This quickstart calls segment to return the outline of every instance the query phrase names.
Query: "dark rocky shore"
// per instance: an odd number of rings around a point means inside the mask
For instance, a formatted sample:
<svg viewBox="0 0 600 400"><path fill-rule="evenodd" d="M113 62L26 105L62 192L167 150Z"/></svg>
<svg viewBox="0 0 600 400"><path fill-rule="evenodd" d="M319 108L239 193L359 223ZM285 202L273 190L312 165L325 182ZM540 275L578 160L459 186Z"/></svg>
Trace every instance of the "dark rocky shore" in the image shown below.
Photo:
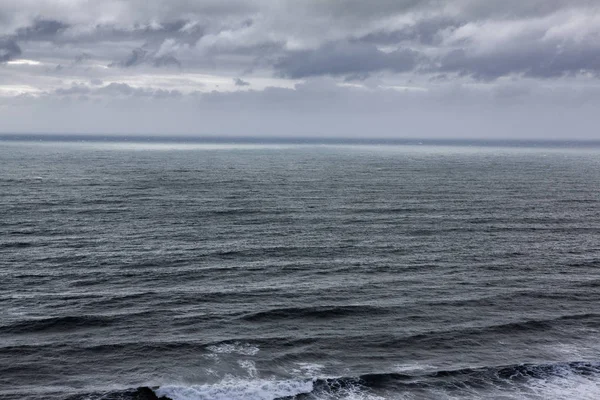
<svg viewBox="0 0 600 400"><path fill-rule="evenodd" d="M158 397L153 390L147 387L138 387L134 395L134 400L173 400L165 396Z"/></svg>

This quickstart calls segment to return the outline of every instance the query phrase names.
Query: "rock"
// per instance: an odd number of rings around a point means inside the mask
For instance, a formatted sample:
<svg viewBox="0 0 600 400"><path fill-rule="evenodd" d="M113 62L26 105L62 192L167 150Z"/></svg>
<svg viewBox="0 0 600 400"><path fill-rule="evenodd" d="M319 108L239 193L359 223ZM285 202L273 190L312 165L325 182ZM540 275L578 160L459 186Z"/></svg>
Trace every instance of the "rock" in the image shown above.
<svg viewBox="0 0 600 400"><path fill-rule="evenodd" d="M153 390L147 387L139 387L134 394L134 400L173 400L165 396L157 397L157 396Z"/></svg>

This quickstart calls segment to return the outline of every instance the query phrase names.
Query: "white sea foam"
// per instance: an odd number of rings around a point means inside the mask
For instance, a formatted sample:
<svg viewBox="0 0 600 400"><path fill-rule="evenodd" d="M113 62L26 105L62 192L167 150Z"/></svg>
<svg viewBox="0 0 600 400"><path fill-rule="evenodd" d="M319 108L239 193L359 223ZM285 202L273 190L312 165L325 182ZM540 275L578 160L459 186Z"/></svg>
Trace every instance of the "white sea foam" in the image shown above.
<svg viewBox="0 0 600 400"><path fill-rule="evenodd" d="M166 396L174 400L271 400L282 397L293 396L304 393L310 393L313 389L313 381L303 381L285 380L281 381L257 379L255 380L245 380L230 378L215 384L208 384L189 386L165 386L158 389L157 396Z"/></svg>
<svg viewBox="0 0 600 400"><path fill-rule="evenodd" d="M553 376L546 379L531 379L526 385L526 390L522 391L520 396L512 397L515 399L527 398L545 400L569 400L573 399L582 400L595 400L600 399L600 378L596 375L587 375L577 374L567 368L562 368L558 367L556 372L558 376Z"/></svg>
<svg viewBox="0 0 600 400"><path fill-rule="evenodd" d="M520 383L512 387L494 387L482 390L467 389L460 391L454 390L450 393L440 390L433 389L428 393L389 393L384 397L369 392L369 390L359 385L321 391L314 393L314 399L325 400L365 400L408 399L431 398L443 400L478 400L491 398L509 400L531 399L536 400L596 400L600 398L600 382L596 377L573 374L569 373L565 376L546 379L533 379L525 384ZM299 381L244 380L230 379L213 385L204 385L185 387L179 386L165 387L158 390L156 394L165 395L175 400L273 400L278 398L313 392L313 380Z"/></svg>
<svg viewBox="0 0 600 400"><path fill-rule="evenodd" d="M295 364L298 366L291 371L295 375L308 378L314 378L321 375L320 373L324 367L322 364L312 363L306 363L300 362Z"/></svg>
<svg viewBox="0 0 600 400"><path fill-rule="evenodd" d="M382 397L369 392L366 388L362 387L359 385L349 385L343 388L338 388L337 390L325 391L319 393L315 393L315 399L322 400L388 400L384 397ZM403 399L403 397L394 396L393 399Z"/></svg>
<svg viewBox="0 0 600 400"><path fill-rule="evenodd" d="M461 391L453 390L449 393L443 389L432 388L427 395L433 398L443 400L475 400L488 399L521 400L525 399L532 400L595 400L600 399L600 377L595 374L586 375L576 373L568 366L557 366L553 374L545 378L529 378L526 382L520 381L513 383L495 385L482 389L466 389ZM411 393L405 399L420 399L422 394Z"/></svg>
<svg viewBox="0 0 600 400"><path fill-rule="evenodd" d="M157 396L166 396L174 400L272 400L284 397L289 397L313 392L313 380L284 380L280 381L259 379L253 380L244 380L232 378L228 378L216 384L210 384L187 386L163 386L156 391ZM385 400L385 398L369 393L364 387L348 385L343 388L334 388L313 393L315 399L324 400Z"/></svg>
<svg viewBox="0 0 600 400"><path fill-rule="evenodd" d="M256 366L254 362L250 360L238 360L238 364L245 370L250 377L254 378L258 377L258 372Z"/></svg>
<svg viewBox="0 0 600 400"><path fill-rule="evenodd" d="M253 356L259 352L259 348L250 344L244 343L234 342L236 343L225 343L217 345L208 346L207 349L213 353L220 354L236 354Z"/></svg>
<svg viewBox="0 0 600 400"><path fill-rule="evenodd" d="M404 374L409 373L413 373L417 372L422 373L429 371L436 371L436 366L428 364L423 364L416 362L415 363L405 364L398 364L394 366L394 372Z"/></svg>
<svg viewBox="0 0 600 400"><path fill-rule="evenodd" d="M505 388L496 388L492 390L478 391L467 391L449 393L439 390L434 389L427 395L431 398L442 400L474 400L491 399L514 400L595 400L600 399L600 382L591 380L583 377L579 377L574 379L556 381L545 381L535 382L520 388L509 390ZM415 394L408 393L406 397L401 397L407 399L420 399L424 397L416 397Z"/></svg>

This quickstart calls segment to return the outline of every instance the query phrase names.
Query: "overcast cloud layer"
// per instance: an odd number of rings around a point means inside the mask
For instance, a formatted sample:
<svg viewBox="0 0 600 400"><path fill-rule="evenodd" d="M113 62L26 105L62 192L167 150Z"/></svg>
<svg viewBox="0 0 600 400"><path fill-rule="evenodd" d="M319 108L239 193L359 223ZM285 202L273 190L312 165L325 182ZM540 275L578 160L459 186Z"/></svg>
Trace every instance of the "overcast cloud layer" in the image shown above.
<svg viewBox="0 0 600 400"><path fill-rule="evenodd" d="M44 132L276 136L401 137L560 138L600 139L597 129L600 103L600 2L588 0L300 0L292 1L252 0L3 0L0 4L0 132Z"/></svg>

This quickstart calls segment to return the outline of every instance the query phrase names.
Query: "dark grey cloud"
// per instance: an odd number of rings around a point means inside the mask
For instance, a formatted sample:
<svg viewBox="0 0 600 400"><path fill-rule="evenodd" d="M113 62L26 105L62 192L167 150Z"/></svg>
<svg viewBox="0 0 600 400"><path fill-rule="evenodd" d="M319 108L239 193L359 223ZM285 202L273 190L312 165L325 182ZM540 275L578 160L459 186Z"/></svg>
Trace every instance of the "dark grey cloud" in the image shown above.
<svg viewBox="0 0 600 400"><path fill-rule="evenodd" d="M21 55L22 51L20 47L17 42L12 39L4 39L0 38L0 63L9 61Z"/></svg>
<svg viewBox="0 0 600 400"><path fill-rule="evenodd" d="M159 44L167 38L175 39L183 43L194 44L204 33L204 27L189 20L180 19L173 21L162 21L157 24L143 24L137 23L130 26L120 26L113 24L99 24L81 33L68 35L63 35L57 40L67 43L93 43L101 41L110 42L142 41L149 44Z"/></svg>
<svg viewBox="0 0 600 400"><path fill-rule="evenodd" d="M166 67L170 66L175 67L181 67L181 62L175 57L171 55L164 55L156 57L152 60L152 64L156 67Z"/></svg>
<svg viewBox="0 0 600 400"><path fill-rule="evenodd" d="M365 19L385 17L399 13L404 13L416 9L422 9L432 5L441 6L442 2L435 0L379 0L375 3L361 0L331 0L327 1L313 0L302 2L311 14L324 15L333 18L338 18Z"/></svg>
<svg viewBox="0 0 600 400"><path fill-rule="evenodd" d="M419 57L419 53L410 49L403 49L390 52L383 52L372 44L352 42L339 42L326 44L314 50L304 50L290 52L277 61L274 67L282 76L293 78L301 78L313 76L330 75L335 76L365 74L385 70L396 72L403 72L412 70L417 64Z"/></svg>
<svg viewBox="0 0 600 400"><path fill-rule="evenodd" d="M59 44L95 43L103 41L107 42L142 41L150 43L159 43L166 38L175 38L192 44L203 35L204 28L193 21L184 19L170 20L162 20L157 23L151 23L147 21L143 23L137 22L129 25L120 25L113 23L72 24L65 21L45 19L36 19L30 25L17 28L11 35L17 40L28 41L46 41L51 40Z"/></svg>
<svg viewBox="0 0 600 400"><path fill-rule="evenodd" d="M18 28L14 36L16 40L31 41L45 41L54 40L56 36L67 29L69 25L59 21L40 19L35 21L34 21L32 25L26 27Z"/></svg>
<svg viewBox="0 0 600 400"><path fill-rule="evenodd" d="M435 67L435 71L450 72L471 76L480 80L493 80L503 76L514 74L520 74L524 76L542 78L553 78L587 72L597 75L600 71L600 45L593 45L583 46L576 43L566 43L560 46L555 44L546 44L534 45L508 50L499 49L493 52L482 54L471 54L468 50L462 49L453 50L441 58L439 66Z"/></svg>
<svg viewBox="0 0 600 400"><path fill-rule="evenodd" d="M157 67L178 67L229 70L249 73L258 70L269 70L277 76L292 78L305 78L315 76L340 76L347 80L363 80L374 72L426 74L433 75L443 73L480 80L488 80L513 74L546 78L584 72L599 73L596 54L600 21L588 17L600 14L600 6L585 0L511 0L501 1L459 0L384 0L368 3L361 0L312 0L284 3L274 7L260 0L215 1L111 0L89 6L89 11L77 5L34 8L30 1L17 8L18 0L6 0L6 6L0 5L0 13L14 29L4 32L3 59L20 55L19 47L31 57L72 58L59 63L64 67L73 59L68 51L90 54L103 63L124 68L146 65ZM477 36L488 37L490 29L509 39L501 43L487 45ZM560 37L548 41L545 35L562 25L566 28L559 32ZM464 35L460 42L451 37L462 28ZM49 42L55 46L53 52L36 42ZM27 21L31 22L19 27L19 21Z"/></svg>
<svg viewBox="0 0 600 400"><path fill-rule="evenodd" d="M116 64L111 65L118 65L124 67L130 67L142 64L147 60L148 52L147 50L141 48L137 48L132 50L129 56L124 60Z"/></svg>
<svg viewBox="0 0 600 400"><path fill-rule="evenodd" d="M93 58L93 55L87 52L82 52L84 53L79 54L75 57L74 62L75 64L79 64L89 60Z"/></svg>
<svg viewBox="0 0 600 400"><path fill-rule="evenodd" d="M234 82L235 86L243 87L245 86L249 86L250 84L249 82L245 81L238 77L239 78L234 78Z"/></svg>
<svg viewBox="0 0 600 400"><path fill-rule="evenodd" d="M456 7L460 14L471 21L475 21L485 19L512 19L543 17L561 10L575 9L588 6L593 5L593 1L587 0L529 0L525 1L519 0L488 1L474 0L460 0L449 2L445 1L437 3L441 6L449 4Z"/></svg>
<svg viewBox="0 0 600 400"><path fill-rule="evenodd" d="M356 41L382 45L390 45L406 43L413 43L427 45L439 45L444 38L444 32L450 29L455 29L465 23L454 18L444 17L439 17L425 18L418 20L399 29L391 30L387 30L381 29L370 32L355 39Z"/></svg>
<svg viewBox="0 0 600 400"><path fill-rule="evenodd" d="M151 53L147 50L142 48L137 48L132 50L129 56L125 59L119 62L112 63L109 65L113 67L118 66L126 68L147 64L157 67L181 67L181 63L177 58L172 55L167 54L165 55L156 55L155 53Z"/></svg>
<svg viewBox="0 0 600 400"><path fill-rule="evenodd" d="M600 3L588 0L377 0L314 0L290 1L244 0L105 0L101 1L1 0L0 9L0 95L0 131L32 125L30 104L42 115L56 104L67 104L65 116L81 104L81 128L93 121L109 128L130 116L123 110L139 110L139 117L148 118L147 130L177 126L191 132L198 124L199 111L205 112L201 125L216 132L256 130L267 124L265 131L282 132L288 126L304 130L299 115L315 117L315 123L307 128L316 131L324 127L356 133L376 126L392 134L403 121L396 113L411 108L415 128L432 114L449 123L429 126L443 131L446 125L464 118L476 121L469 126L486 131L487 116L501 125L510 116L529 121L531 130L539 129L531 115L543 115L541 104L550 109L600 106L600 96L592 89L600 86ZM227 116L239 109L247 110L238 123ZM8 113L16 102L23 105L21 115ZM161 111L165 103L171 105L176 111ZM375 115L387 115L381 125ZM454 124L455 132L461 133L459 123ZM156 107L151 103L164 98ZM122 109L111 104L128 105ZM574 110L571 125L576 122Z"/></svg>

